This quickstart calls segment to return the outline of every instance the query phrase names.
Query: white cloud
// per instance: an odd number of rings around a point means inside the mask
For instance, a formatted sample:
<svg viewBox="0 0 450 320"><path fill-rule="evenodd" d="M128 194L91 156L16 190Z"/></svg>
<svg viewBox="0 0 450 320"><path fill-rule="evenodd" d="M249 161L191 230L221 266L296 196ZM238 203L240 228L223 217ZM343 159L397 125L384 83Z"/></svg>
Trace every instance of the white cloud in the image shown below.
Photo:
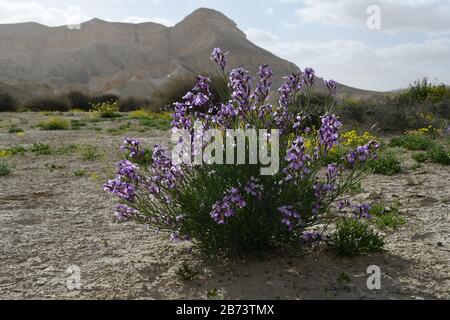
<svg viewBox="0 0 450 320"><path fill-rule="evenodd" d="M369 15L366 11L369 6L376 5L381 9L381 30L390 31L413 31L436 32L443 32L450 31L450 1L446 0L360 0L356 1L352 0L303 0L304 7L297 10L296 13L304 22L317 22L330 25L345 25L365 27Z"/></svg>
<svg viewBox="0 0 450 320"><path fill-rule="evenodd" d="M90 19L88 16L83 15L79 7L75 6L70 6L65 9L49 8L44 7L37 2L25 2L19 3L0 0L0 23L15 23L32 21L51 26L77 24Z"/></svg>
<svg viewBox="0 0 450 320"><path fill-rule="evenodd" d="M258 37L249 36L250 40L279 56L295 63L301 68L310 67L317 69L318 75L328 79L332 78L344 84L360 88L383 91L407 87L413 81L425 76L433 80L450 84L450 39L437 38L420 43L407 43L376 48L359 41L336 40L329 42L312 42L294 41L290 42L272 41L259 37L261 41L257 41ZM259 35L265 34L260 29Z"/></svg>
<svg viewBox="0 0 450 320"><path fill-rule="evenodd" d="M266 10L266 11L268 15L272 15L274 11L274 8L270 7Z"/></svg>
<svg viewBox="0 0 450 320"><path fill-rule="evenodd" d="M161 18L145 18L133 16L131 16L122 20L121 22L132 23L139 23L152 22L164 25L169 27L174 25L175 24L171 21L167 19Z"/></svg>
<svg viewBox="0 0 450 320"><path fill-rule="evenodd" d="M259 29L251 28L246 30L245 31L245 35L246 33L248 39L253 42L266 45L269 44L273 44L279 41L279 38L274 34L268 31Z"/></svg>

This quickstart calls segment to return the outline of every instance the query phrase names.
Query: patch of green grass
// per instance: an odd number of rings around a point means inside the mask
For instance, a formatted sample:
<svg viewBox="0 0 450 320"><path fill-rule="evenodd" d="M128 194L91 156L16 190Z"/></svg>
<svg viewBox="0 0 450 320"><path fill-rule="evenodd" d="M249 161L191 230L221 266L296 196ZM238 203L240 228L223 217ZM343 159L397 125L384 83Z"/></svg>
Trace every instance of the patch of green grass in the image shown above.
<svg viewBox="0 0 450 320"><path fill-rule="evenodd" d="M391 152L386 152L379 155L378 159L373 160L369 160L367 164L367 168L373 173L391 176L401 172L402 171L400 163L395 154Z"/></svg>
<svg viewBox="0 0 450 320"><path fill-rule="evenodd" d="M171 122L170 120L163 118L146 118L144 119L140 119L139 123L140 125L145 127L152 128L160 130L167 130L170 128Z"/></svg>
<svg viewBox="0 0 450 320"><path fill-rule="evenodd" d="M8 161L4 160L0 160L0 176L5 176L10 174L12 170L12 166Z"/></svg>
<svg viewBox="0 0 450 320"><path fill-rule="evenodd" d="M81 168L74 170L73 175L74 173L74 176L78 177L82 177L86 175L86 170L84 168Z"/></svg>
<svg viewBox="0 0 450 320"><path fill-rule="evenodd" d="M425 152L422 152L415 154L411 157L417 162L420 163L424 163L425 161L429 159L428 154Z"/></svg>
<svg viewBox="0 0 450 320"><path fill-rule="evenodd" d="M103 154L102 153L96 146L90 145L89 144L81 147L81 154L82 160L89 161L95 161L101 158Z"/></svg>
<svg viewBox="0 0 450 320"><path fill-rule="evenodd" d="M197 268L189 266L189 264L185 262L183 262L181 266L175 271L176 276L181 280L184 281L189 281L194 279L200 272Z"/></svg>
<svg viewBox="0 0 450 320"><path fill-rule="evenodd" d="M16 133L25 132L24 129L20 128L15 125L10 125L12 126L8 129L8 133Z"/></svg>
<svg viewBox="0 0 450 320"><path fill-rule="evenodd" d="M389 146L402 147L409 150L428 150L432 148L435 144L432 139L428 136L420 134L409 134L397 137L390 140Z"/></svg>
<svg viewBox="0 0 450 320"><path fill-rule="evenodd" d="M347 273L343 272L342 271L337 279L337 282L342 285L346 285L350 283L351 283L351 279L349 275Z"/></svg>
<svg viewBox="0 0 450 320"><path fill-rule="evenodd" d="M80 146L76 144L68 144L70 145L63 146L59 148L54 151L54 154L59 155L67 155L76 152L78 149L79 151Z"/></svg>
<svg viewBox="0 0 450 320"><path fill-rule="evenodd" d="M47 120L41 121L37 126L43 130L68 130L70 126L70 121L66 119L56 118L58 117L52 117Z"/></svg>
<svg viewBox="0 0 450 320"><path fill-rule="evenodd" d="M340 256L352 256L363 255L383 250L384 244L384 238L370 228L367 222L350 218L345 218L338 222L336 227L336 231L331 238L330 244L336 254Z"/></svg>
<svg viewBox="0 0 450 320"><path fill-rule="evenodd" d="M372 216L372 223L381 229L396 229L402 225L406 223L406 219L400 214L399 207L398 205L394 205L387 207L380 203L375 203L377 204L372 204L370 212L369 212Z"/></svg>
<svg viewBox="0 0 450 320"><path fill-rule="evenodd" d="M219 291L217 288L213 288L213 289L208 290L206 296L207 300L220 300L224 299L224 295L223 292Z"/></svg>
<svg viewBox="0 0 450 320"><path fill-rule="evenodd" d="M73 119L75 120L71 120L70 122L71 126L70 124L72 130L79 130L83 127L87 126L86 122L85 122L81 120Z"/></svg>
<svg viewBox="0 0 450 320"><path fill-rule="evenodd" d="M438 145L432 148L427 152L429 157L433 162L438 163L444 165L450 165L450 152L446 151L443 146Z"/></svg>
<svg viewBox="0 0 450 320"><path fill-rule="evenodd" d="M422 163L428 160L433 161L431 162L438 163L444 165L450 165L450 152L446 151L444 147L440 145L436 145L426 152L424 152L413 155L413 159L418 162Z"/></svg>
<svg viewBox="0 0 450 320"><path fill-rule="evenodd" d="M34 143L29 150L37 155L49 155L53 153L53 151L51 147L47 144L39 143Z"/></svg>
<svg viewBox="0 0 450 320"><path fill-rule="evenodd" d="M0 158L5 156L21 154L22 156L27 150L25 147L21 146L13 146L15 147L10 147L2 149L0 149Z"/></svg>

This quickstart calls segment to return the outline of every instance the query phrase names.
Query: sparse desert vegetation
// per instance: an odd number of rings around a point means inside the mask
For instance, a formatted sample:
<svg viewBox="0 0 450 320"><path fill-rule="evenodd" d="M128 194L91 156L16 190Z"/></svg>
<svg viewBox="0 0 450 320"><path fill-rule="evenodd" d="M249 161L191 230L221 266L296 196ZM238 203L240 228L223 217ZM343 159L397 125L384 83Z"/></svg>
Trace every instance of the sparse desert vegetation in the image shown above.
<svg viewBox="0 0 450 320"><path fill-rule="evenodd" d="M146 1L92 3L75 0L68 9L55 1L36 0L17 4L12 0L0 0L0 40L0 299L123 299L294 300L317 299L391 300L404 299L450 299L450 146L450 1L357 1L293 1L269 0L262 6L244 0L227 8L233 19L214 9L200 8L176 22L194 3ZM225 8L227 1L201 1L217 8ZM107 15L109 20L88 17Z"/></svg>

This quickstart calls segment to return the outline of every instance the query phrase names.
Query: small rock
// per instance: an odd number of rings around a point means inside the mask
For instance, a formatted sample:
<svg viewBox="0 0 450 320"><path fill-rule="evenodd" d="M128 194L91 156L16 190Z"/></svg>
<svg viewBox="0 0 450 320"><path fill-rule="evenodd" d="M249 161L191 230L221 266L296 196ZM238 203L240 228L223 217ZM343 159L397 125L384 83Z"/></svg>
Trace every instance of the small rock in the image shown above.
<svg viewBox="0 0 450 320"><path fill-rule="evenodd" d="M442 242L437 242L437 246L442 247L444 246Z"/></svg>

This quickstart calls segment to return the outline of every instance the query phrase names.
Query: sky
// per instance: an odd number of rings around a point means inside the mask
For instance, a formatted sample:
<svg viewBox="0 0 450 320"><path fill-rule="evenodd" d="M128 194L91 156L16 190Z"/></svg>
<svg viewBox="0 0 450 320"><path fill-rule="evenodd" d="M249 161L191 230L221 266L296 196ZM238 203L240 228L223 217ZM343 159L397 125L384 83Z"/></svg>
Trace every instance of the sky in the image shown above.
<svg viewBox="0 0 450 320"><path fill-rule="evenodd" d="M319 76L358 88L381 91L394 90L406 87L417 78L428 77L432 82L450 84L450 0L226 0L73 0L69 1L55 0L0 0L0 23L11 23L33 21L52 26L78 23L96 17L104 20L135 23L150 21L172 26L199 7L216 9L237 23L238 27L245 32L249 40L279 56L292 62L301 68L313 67Z"/></svg>

